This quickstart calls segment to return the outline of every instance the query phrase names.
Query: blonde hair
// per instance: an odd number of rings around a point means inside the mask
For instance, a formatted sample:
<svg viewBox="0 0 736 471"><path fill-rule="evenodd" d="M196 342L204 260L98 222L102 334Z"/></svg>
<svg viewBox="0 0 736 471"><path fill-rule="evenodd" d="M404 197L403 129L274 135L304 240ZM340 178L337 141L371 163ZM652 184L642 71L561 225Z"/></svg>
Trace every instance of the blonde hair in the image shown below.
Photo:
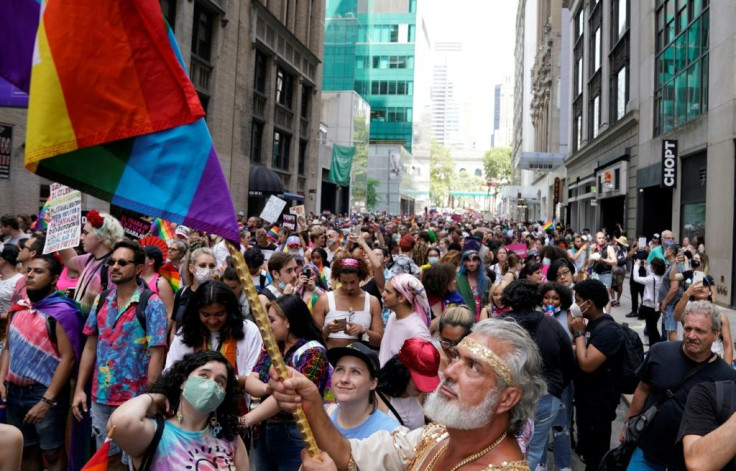
<svg viewBox="0 0 736 471"><path fill-rule="evenodd" d="M100 216L103 217L103 225L98 229L93 227L94 234L101 239L101 243L111 250L117 242L123 240L124 236L124 231L122 226L116 218L109 214L100 212Z"/></svg>

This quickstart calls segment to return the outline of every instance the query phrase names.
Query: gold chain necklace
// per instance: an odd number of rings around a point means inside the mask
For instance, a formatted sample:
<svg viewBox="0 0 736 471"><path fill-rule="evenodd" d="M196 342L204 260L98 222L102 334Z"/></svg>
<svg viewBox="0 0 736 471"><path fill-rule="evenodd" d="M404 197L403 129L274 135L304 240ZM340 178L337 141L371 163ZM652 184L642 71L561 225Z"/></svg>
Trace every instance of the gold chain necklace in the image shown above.
<svg viewBox="0 0 736 471"><path fill-rule="evenodd" d="M461 467L477 459L486 454L495 448L506 438L507 434L505 431L498 439L485 448L467 457L453 467L450 471L455 471ZM439 459L446 451L449 444L449 440L437 453L433 458L426 471L433 471Z"/></svg>

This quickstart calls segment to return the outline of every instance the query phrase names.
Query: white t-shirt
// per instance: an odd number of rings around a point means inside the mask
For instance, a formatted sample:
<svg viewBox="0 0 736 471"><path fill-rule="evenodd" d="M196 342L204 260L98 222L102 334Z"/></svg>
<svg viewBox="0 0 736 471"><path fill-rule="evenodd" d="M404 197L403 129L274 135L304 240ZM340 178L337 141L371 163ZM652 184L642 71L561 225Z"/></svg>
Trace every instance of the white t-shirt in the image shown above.
<svg viewBox="0 0 736 471"><path fill-rule="evenodd" d="M387 322L382 339L379 352L379 362L382 367L392 357L398 353L406 339L416 337L431 341L431 336L425 321L415 312L408 316L402 319L397 319L396 314L392 311Z"/></svg>
<svg viewBox="0 0 736 471"><path fill-rule="evenodd" d="M12 294L17 282L23 275L18 273L7 279L0 280L0 315L5 315L11 306L10 302Z"/></svg>
<svg viewBox="0 0 736 471"><path fill-rule="evenodd" d="M252 322L248 320L244 320L243 326L244 338L238 341L236 347L236 357L238 376L250 375L260 355L262 346L262 338L257 326ZM181 359L187 354L195 352L194 348L184 344L180 333L175 336L169 349L166 359L164 371L168 370L172 365ZM211 331L210 345L218 345L218 333ZM249 396L245 394L246 400L249 401Z"/></svg>

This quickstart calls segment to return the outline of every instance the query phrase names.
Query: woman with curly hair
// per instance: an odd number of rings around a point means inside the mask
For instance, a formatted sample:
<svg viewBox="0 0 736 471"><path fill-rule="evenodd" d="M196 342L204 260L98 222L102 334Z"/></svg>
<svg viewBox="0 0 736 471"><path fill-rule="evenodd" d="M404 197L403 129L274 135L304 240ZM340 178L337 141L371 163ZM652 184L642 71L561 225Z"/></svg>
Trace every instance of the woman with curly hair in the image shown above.
<svg viewBox="0 0 736 471"><path fill-rule="evenodd" d="M165 369L169 369L187 354L197 351L212 350L220 352L234 369L239 387L245 389L246 381L259 357L262 345L262 339L256 324L243 318L239 302L233 291L221 281L206 281L194 292L187 305L182 320L182 324L175 336L167 355ZM241 395L238 402L240 414L246 414L245 397Z"/></svg>
<svg viewBox="0 0 736 471"><path fill-rule="evenodd" d="M273 334L287 365L298 371L315 383L322 394L328 389L331 372L322 335L306 305L298 295L285 295L268 304L267 313ZM254 435L253 459L259 471L290 469L297 470L301 462L300 452L306 446L300 436L292 414L280 411L279 407L274 398L269 396L263 400L260 406L252 410L242 418L246 426L262 424ZM269 395L266 385L272 360L264 348L256 365L248 380L248 389L252 393L263 397Z"/></svg>
<svg viewBox="0 0 736 471"><path fill-rule="evenodd" d="M145 465L158 471L179 470L205 465L214 469L226 468L247 471L250 467L245 445L238 434L240 426L235 412L238 390L234 371L224 356L217 352L205 350L184 356L150 386L149 392L136 397L119 406L111 416L107 427L115 427L114 438L118 444L131 458L136 469L141 469ZM157 432L157 427L163 427L158 445L151 455L147 451ZM151 418L161 414L169 418L164 420Z"/></svg>
<svg viewBox="0 0 736 471"><path fill-rule="evenodd" d="M333 291L328 292L324 298L317 301L313 313L318 325L322 319L322 333L326 338L328 348L347 345L367 336L367 340L372 346L379 347L383 335L383 323L381 315L381 307L378 299L364 291L360 287L360 282L366 279L369 273L369 268L364 259L357 259L350 256L336 256L332 266L332 280L338 283L338 287Z"/></svg>

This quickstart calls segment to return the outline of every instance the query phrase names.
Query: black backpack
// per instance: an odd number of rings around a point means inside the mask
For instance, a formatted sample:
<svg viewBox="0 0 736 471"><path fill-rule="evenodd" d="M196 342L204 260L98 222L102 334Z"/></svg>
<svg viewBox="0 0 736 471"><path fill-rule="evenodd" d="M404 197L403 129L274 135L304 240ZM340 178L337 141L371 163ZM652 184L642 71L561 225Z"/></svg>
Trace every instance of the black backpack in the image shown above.
<svg viewBox="0 0 736 471"><path fill-rule="evenodd" d="M154 293L153 291L144 286L141 292L139 300L136 306L136 317L145 332L146 332L146 317L145 312L149 299ZM112 290L105 290L99 294L99 303L94 308L96 313L100 306L100 303L104 303L104 301L108 296Z"/></svg>
<svg viewBox="0 0 736 471"><path fill-rule="evenodd" d="M644 360L644 350L642 341L637 332L631 329L627 323L620 324L616 323L621 329L624 336L624 340L622 348L620 382L621 392L625 394L633 394L639 382L636 372Z"/></svg>
<svg viewBox="0 0 736 471"><path fill-rule="evenodd" d="M627 259L627 252L625 248L619 246L619 247L616 248L617 266L621 267L626 265Z"/></svg>

